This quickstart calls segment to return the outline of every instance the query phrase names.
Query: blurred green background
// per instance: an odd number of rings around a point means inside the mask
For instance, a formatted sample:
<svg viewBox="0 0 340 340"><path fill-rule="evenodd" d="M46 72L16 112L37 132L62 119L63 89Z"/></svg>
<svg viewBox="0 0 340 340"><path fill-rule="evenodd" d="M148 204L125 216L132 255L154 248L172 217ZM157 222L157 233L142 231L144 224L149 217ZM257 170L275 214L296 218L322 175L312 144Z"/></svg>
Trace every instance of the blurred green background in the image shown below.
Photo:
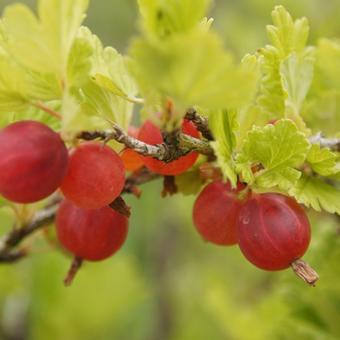
<svg viewBox="0 0 340 340"><path fill-rule="evenodd" d="M340 339L340 252L339 221L333 216L311 213L310 217L313 225L313 241L305 259L315 267L321 278L316 288L309 288L289 270L277 273L268 273L257 269L244 260L237 247L228 248L213 246L202 241L192 226L191 211L195 197L174 196L170 198L160 199L162 183L158 181L143 186L143 195L139 200L133 197L126 198L133 210L128 240L121 251L112 258L100 263L86 263L70 288L64 288L62 281L71 259L49 246L42 234L34 240L34 251L30 257L14 265L0 265L0 339L67 340L117 340L148 340L259 339ZM340 37L340 0L304 0L296 1L219 0L215 2L210 14L215 20L214 26L225 39L226 46L233 50L237 59L247 52L252 52L266 43L265 25L271 23L270 13L275 4L283 4L295 17L307 15L311 26L311 43L315 43L320 36ZM130 37L138 31L136 0L98 0L91 3L86 24L107 44L115 47L122 52L126 51ZM10 214L3 208L0 212L1 229L4 233L10 226ZM0 0L1 12L5 6L15 2ZM31 6L35 6L35 1L23 1Z"/></svg>

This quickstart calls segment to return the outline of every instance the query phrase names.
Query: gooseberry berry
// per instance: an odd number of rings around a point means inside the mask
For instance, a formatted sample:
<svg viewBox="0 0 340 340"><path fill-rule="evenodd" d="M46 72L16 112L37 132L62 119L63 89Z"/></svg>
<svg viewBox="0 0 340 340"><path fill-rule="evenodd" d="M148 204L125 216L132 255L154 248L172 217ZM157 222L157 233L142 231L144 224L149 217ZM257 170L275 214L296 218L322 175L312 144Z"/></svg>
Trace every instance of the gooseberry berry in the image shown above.
<svg viewBox="0 0 340 340"><path fill-rule="evenodd" d="M58 134L45 125L36 121L27 120L11 124L0 131L0 193L6 198L11 201L19 203L30 203L38 201L47 197L55 191L61 183L67 171L68 159L68 153L64 143Z"/></svg>
<svg viewBox="0 0 340 340"><path fill-rule="evenodd" d="M229 182L225 183L220 181L216 181L207 185L199 194L195 202L193 210L193 219L196 229L205 240L219 245L232 245L237 243L236 227L239 211L241 207L241 200L237 198L237 193L244 188L244 184L238 183L237 189L232 189Z"/></svg>
<svg viewBox="0 0 340 340"><path fill-rule="evenodd" d="M135 151L129 148L125 148L120 154L120 156L124 164L126 170L129 171L135 171L142 167L144 164L139 154ZM134 138L138 138L139 129L137 127L131 126L128 129L128 134Z"/></svg>
<svg viewBox="0 0 340 340"><path fill-rule="evenodd" d="M70 153L68 171L61 185L61 189L66 198L72 201L80 207L88 209L97 209L106 206L119 196L123 188L125 180L125 171L123 162L117 153L109 147L100 143L94 142L86 142L79 146Z"/></svg>
<svg viewBox="0 0 340 340"><path fill-rule="evenodd" d="M239 247L246 258L257 267L271 271L279 270L287 268L296 260L303 256L307 249L310 241L311 234L309 221L303 208L292 198L280 194L272 193L267 193L263 194L254 194L245 202L240 210L237 227L237 235Z"/></svg>
<svg viewBox="0 0 340 340"><path fill-rule="evenodd" d="M164 175L174 176L184 172L194 164L198 157L198 153L194 152L190 152L189 154L183 156L176 160L167 163L147 156L140 156L144 163L147 168L156 173ZM163 137L159 128L150 121L148 119L142 126L139 133L138 138L142 141L149 144L153 145L163 143ZM199 133L196 128L192 122L187 120L183 120L182 128L182 132L193 137L199 138Z"/></svg>
<svg viewBox="0 0 340 340"><path fill-rule="evenodd" d="M121 248L126 238L128 230L128 219L111 208L107 206L99 209L84 209L77 206L68 200L64 200L59 207L56 218L56 227L58 239L62 246L79 258L91 261L98 261L109 257Z"/></svg>

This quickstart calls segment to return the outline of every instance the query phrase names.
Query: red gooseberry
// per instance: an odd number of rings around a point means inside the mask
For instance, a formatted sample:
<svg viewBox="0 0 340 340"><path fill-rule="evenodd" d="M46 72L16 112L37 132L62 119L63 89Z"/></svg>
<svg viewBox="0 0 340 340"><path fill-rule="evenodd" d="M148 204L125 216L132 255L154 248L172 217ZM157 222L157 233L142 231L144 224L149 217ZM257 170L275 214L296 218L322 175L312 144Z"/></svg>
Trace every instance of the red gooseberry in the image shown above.
<svg viewBox="0 0 340 340"><path fill-rule="evenodd" d="M61 183L67 171L68 159L68 153L64 143L58 134L45 125L39 122L27 120L14 123L0 131L0 193L6 198L11 201L19 203L30 203L38 201L47 197L55 191Z"/></svg>
<svg viewBox="0 0 340 340"><path fill-rule="evenodd" d="M238 183L237 188L233 190L229 182L225 183L218 180L207 185L198 196L195 202L193 210L193 220L196 228L202 237L208 241L220 245L232 245L237 243L236 226L239 212L242 202L237 198L237 193L245 187L242 183Z"/></svg>
<svg viewBox="0 0 340 340"><path fill-rule="evenodd" d="M107 206L99 209L84 209L77 206L70 201L64 200L60 205L56 219L56 224L57 236L62 246L79 258L91 261L98 261L109 257L121 248L126 238L128 230L128 219L111 208Z"/></svg>
<svg viewBox="0 0 340 340"><path fill-rule="evenodd" d="M72 201L80 207L88 209L97 209L106 206L119 196L123 188L125 181L125 171L123 162L117 153L109 147L100 143L94 142L86 142L79 146L70 153L68 171L61 185L61 189L66 198Z"/></svg>
<svg viewBox="0 0 340 340"><path fill-rule="evenodd" d="M310 241L311 234L309 221L303 208L292 198L280 194L272 193L267 193L263 194L254 194L245 202L240 210L237 228L237 234L239 247L246 258L257 267L267 270L273 271L287 268L296 260L303 256L307 249Z"/></svg>
<svg viewBox="0 0 340 340"><path fill-rule="evenodd" d="M142 167L144 164L139 154L133 150L128 148L125 148L120 154L120 156L124 164L126 170L129 171L135 171ZM131 126L128 129L128 134L133 137L136 138L138 137L139 130L137 127Z"/></svg>
<svg viewBox="0 0 340 340"><path fill-rule="evenodd" d="M142 159L146 167L152 171L164 175L174 176L184 172L193 165L196 161L198 157L198 153L192 152L188 154L168 163L146 156L140 156ZM140 129L138 138L142 141L149 144L153 145L163 143L163 137L159 128L151 122L152 121L147 120ZM182 132L193 137L199 138L199 132L191 121L183 120L182 128Z"/></svg>

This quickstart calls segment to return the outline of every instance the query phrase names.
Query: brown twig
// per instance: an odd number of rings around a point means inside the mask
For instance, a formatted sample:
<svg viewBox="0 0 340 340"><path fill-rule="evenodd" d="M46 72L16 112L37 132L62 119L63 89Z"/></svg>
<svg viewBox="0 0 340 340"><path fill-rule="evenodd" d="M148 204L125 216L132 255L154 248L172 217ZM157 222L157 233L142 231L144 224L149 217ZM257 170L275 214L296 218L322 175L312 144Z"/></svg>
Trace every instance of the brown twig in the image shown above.
<svg viewBox="0 0 340 340"><path fill-rule="evenodd" d="M194 151L207 156L210 156L214 154L210 144L203 140L195 138L185 134L180 133L178 136L179 147L183 149L184 150Z"/></svg>
<svg viewBox="0 0 340 340"><path fill-rule="evenodd" d="M193 108L189 108L186 113L185 118L186 119L192 121L201 133L203 137L210 141L214 140L212 133L209 128L208 123L208 119L198 114L196 110Z"/></svg>
<svg viewBox="0 0 340 340"><path fill-rule="evenodd" d="M57 205L49 206L37 212L34 216L32 220L25 225L19 228L14 228L8 233L4 235L0 241L0 262L12 262L17 260L24 256L26 252L22 250L14 251L13 248L20 244L22 240L36 231L49 224L53 222L56 213Z"/></svg>
<svg viewBox="0 0 340 340"><path fill-rule="evenodd" d="M84 131L78 134L77 138L88 140L101 139L106 141L111 140L115 140L120 143L142 155L151 157L166 162L170 162L183 156L192 151L195 151L207 155L213 154L213 150L207 141L200 140L181 133L180 132L176 133L176 143L164 143L153 145L145 143L125 133L121 128L114 124L112 130L96 131Z"/></svg>
<svg viewBox="0 0 340 340"><path fill-rule="evenodd" d="M136 195L137 194L135 193L140 191L136 189L138 185L140 185L149 182L158 178L160 178L160 175L152 172L146 168L144 167L131 174L128 178L127 176L124 187L122 193L131 193Z"/></svg>

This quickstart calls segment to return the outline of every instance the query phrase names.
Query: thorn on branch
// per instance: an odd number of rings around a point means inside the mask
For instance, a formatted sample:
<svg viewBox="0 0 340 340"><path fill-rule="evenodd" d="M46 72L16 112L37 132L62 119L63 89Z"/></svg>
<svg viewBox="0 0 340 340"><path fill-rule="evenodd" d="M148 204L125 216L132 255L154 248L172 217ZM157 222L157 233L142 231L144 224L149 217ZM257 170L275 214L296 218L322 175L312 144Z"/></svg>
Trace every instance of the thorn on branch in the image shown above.
<svg viewBox="0 0 340 340"><path fill-rule="evenodd" d="M215 139L214 138L209 128L208 123L208 119L202 116L200 116L194 108L189 108L186 113L185 118L186 119L192 121L200 132L201 132L202 136L208 140L208 141L212 141Z"/></svg>
<svg viewBox="0 0 340 340"><path fill-rule="evenodd" d="M163 189L161 195L162 197L166 197L167 195L171 196L176 193L177 193L178 189L176 184L175 181L175 177L173 176L164 176L163 181Z"/></svg>
<svg viewBox="0 0 340 340"><path fill-rule="evenodd" d="M128 218L130 217L131 213L131 208L129 207L121 196L118 196L113 202L109 204L110 207L122 215Z"/></svg>

